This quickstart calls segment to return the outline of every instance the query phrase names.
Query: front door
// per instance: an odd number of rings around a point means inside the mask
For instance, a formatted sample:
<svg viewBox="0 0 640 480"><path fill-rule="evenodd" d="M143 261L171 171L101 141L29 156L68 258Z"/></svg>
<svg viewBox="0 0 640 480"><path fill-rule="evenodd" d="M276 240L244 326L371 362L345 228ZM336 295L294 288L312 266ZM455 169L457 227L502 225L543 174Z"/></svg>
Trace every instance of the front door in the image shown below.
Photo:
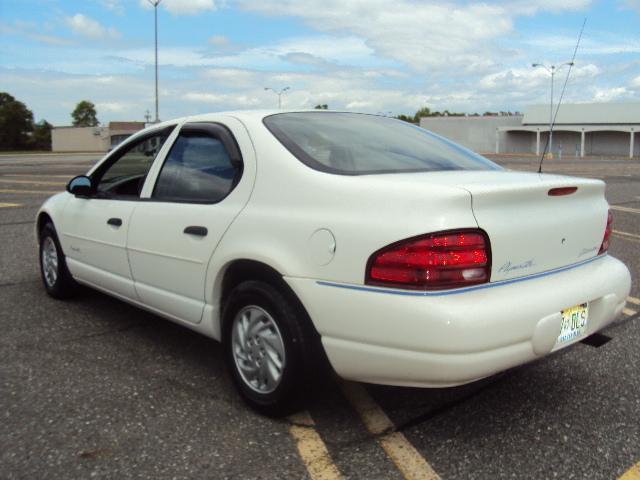
<svg viewBox="0 0 640 480"><path fill-rule="evenodd" d="M154 188L145 187L144 199L132 214L128 243L129 259L137 293L142 302L171 317L193 323L200 323L205 305L205 278L209 261L223 234L248 200L251 189L250 180L243 176L244 164L242 155L231 130L220 123L199 122L184 124L158 172Z"/></svg>
<svg viewBox="0 0 640 480"><path fill-rule="evenodd" d="M95 169L91 176L94 192L90 197L72 197L65 207L61 227L61 239L69 270L76 279L124 297L136 299L126 248L127 235L132 215L139 202L140 194L149 169L171 131L171 127L153 132L120 148Z"/></svg>

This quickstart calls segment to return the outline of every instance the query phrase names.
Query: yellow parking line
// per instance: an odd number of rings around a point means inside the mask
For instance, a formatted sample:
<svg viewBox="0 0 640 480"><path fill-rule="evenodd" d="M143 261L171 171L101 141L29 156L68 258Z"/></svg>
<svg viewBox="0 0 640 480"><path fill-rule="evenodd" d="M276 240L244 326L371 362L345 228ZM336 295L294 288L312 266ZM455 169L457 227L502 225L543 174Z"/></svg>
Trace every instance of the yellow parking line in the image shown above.
<svg viewBox="0 0 640 480"><path fill-rule="evenodd" d="M0 193L23 194L40 194L49 195L59 193L63 191L61 190L32 190L10 189L0 189Z"/></svg>
<svg viewBox="0 0 640 480"><path fill-rule="evenodd" d="M636 305L640 305L640 299L635 297L629 296L626 299L627 301Z"/></svg>
<svg viewBox="0 0 640 480"><path fill-rule="evenodd" d="M439 476L401 432L392 430L396 428L378 404L371 398L362 385L350 382L343 382L343 390L346 397L358 414L369 432L377 437L379 444L407 480L439 480Z"/></svg>
<svg viewBox="0 0 640 480"><path fill-rule="evenodd" d="M4 203L0 202L0 208L8 208L21 206L21 204L11 203Z"/></svg>
<svg viewBox="0 0 640 480"><path fill-rule="evenodd" d="M640 209L633 208L629 207L625 207L621 206L612 205L611 204L610 209L617 211L625 212L630 213L635 213L640 214Z"/></svg>
<svg viewBox="0 0 640 480"><path fill-rule="evenodd" d="M289 427L289 432L296 441L299 454L304 463L311 480L338 480L342 478L337 468L333 462L326 447L326 446L314 427L315 423L307 411L292 415L288 418L293 424Z"/></svg>
<svg viewBox="0 0 640 480"><path fill-rule="evenodd" d="M16 184L39 185L48 185L50 186L55 185L59 185L63 186L66 185L66 182L44 181L19 180L4 180L0 179L0 183L9 184Z"/></svg>
<svg viewBox="0 0 640 480"><path fill-rule="evenodd" d="M625 315L632 316L636 314L638 312L632 309L624 307L622 311Z"/></svg>
<svg viewBox="0 0 640 480"><path fill-rule="evenodd" d="M638 462L623 474L618 480L640 480L640 462Z"/></svg>

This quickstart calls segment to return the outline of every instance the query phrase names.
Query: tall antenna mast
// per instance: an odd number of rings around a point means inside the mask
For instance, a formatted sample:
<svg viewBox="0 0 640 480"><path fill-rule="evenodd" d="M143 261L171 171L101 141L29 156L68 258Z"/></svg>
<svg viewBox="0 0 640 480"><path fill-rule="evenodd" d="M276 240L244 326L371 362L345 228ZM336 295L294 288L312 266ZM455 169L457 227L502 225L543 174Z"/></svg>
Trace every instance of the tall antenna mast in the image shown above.
<svg viewBox="0 0 640 480"><path fill-rule="evenodd" d="M558 103L554 114L552 104L550 107L550 113L552 116L552 120L550 124L549 136L548 136L539 164L538 173L542 173L542 167L545 156L547 152L555 123L564 95L570 74L573 67L583 32L587 21L587 17L585 17L576 43L571 61L566 64L569 66L558 102Z"/></svg>

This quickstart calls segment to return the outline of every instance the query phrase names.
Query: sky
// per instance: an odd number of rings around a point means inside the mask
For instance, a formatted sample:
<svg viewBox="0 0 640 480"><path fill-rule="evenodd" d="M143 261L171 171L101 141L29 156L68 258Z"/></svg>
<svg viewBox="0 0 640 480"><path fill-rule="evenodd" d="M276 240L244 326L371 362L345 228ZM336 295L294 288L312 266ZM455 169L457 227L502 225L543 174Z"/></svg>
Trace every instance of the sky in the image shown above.
<svg viewBox="0 0 640 480"><path fill-rule="evenodd" d="M640 0L487 0L483 1L373 0L162 0L158 8L160 89L160 119L165 120L185 115L228 110L277 108L277 96L265 87L276 89L291 88L282 97L283 108L312 108L317 104L328 104L330 109L389 114L411 114L422 107L468 113L490 111L524 111L528 105L549 102L550 76L543 68L532 68L532 62L558 65L571 60L583 20L588 19L567 85L564 102L640 102ZM95 102L101 123L117 120L143 120L147 111L154 115L154 36L153 9L147 0L0 0L0 90L8 92L32 109L36 120L45 119L55 125L71 124L70 112L81 99ZM568 66L556 74L556 100L565 80Z"/></svg>

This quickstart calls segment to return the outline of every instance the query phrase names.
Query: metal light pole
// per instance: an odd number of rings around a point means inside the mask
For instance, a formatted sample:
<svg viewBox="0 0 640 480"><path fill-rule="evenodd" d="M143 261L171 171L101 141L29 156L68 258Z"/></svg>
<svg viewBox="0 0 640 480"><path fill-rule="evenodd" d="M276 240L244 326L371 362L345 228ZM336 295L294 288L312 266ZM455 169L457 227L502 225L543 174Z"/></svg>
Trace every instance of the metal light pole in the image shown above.
<svg viewBox="0 0 640 480"><path fill-rule="evenodd" d="M158 6L162 0L147 0L154 8L154 14L155 36L155 123L159 123L159 111L158 88L158 32L157 9Z"/></svg>
<svg viewBox="0 0 640 480"><path fill-rule="evenodd" d="M554 114L553 110L554 88L554 78L555 74L558 70L564 66L573 66L574 62L566 62L557 66L553 65L548 66L540 63L533 63L532 66L534 68L539 67L543 68L549 72L551 76L550 101L550 111L549 132L548 153L550 153L552 159L553 152L552 148L553 144L553 126Z"/></svg>
<svg viewBox="0 0 640 480"><path fill-rule="evenodd" d="M284 93L289 90L291 89L288 86L278 91L270 87L265 87L264 90L267 91L271 91L275 93L278 97L278 109L281 109L281 98Z"/></svg>

